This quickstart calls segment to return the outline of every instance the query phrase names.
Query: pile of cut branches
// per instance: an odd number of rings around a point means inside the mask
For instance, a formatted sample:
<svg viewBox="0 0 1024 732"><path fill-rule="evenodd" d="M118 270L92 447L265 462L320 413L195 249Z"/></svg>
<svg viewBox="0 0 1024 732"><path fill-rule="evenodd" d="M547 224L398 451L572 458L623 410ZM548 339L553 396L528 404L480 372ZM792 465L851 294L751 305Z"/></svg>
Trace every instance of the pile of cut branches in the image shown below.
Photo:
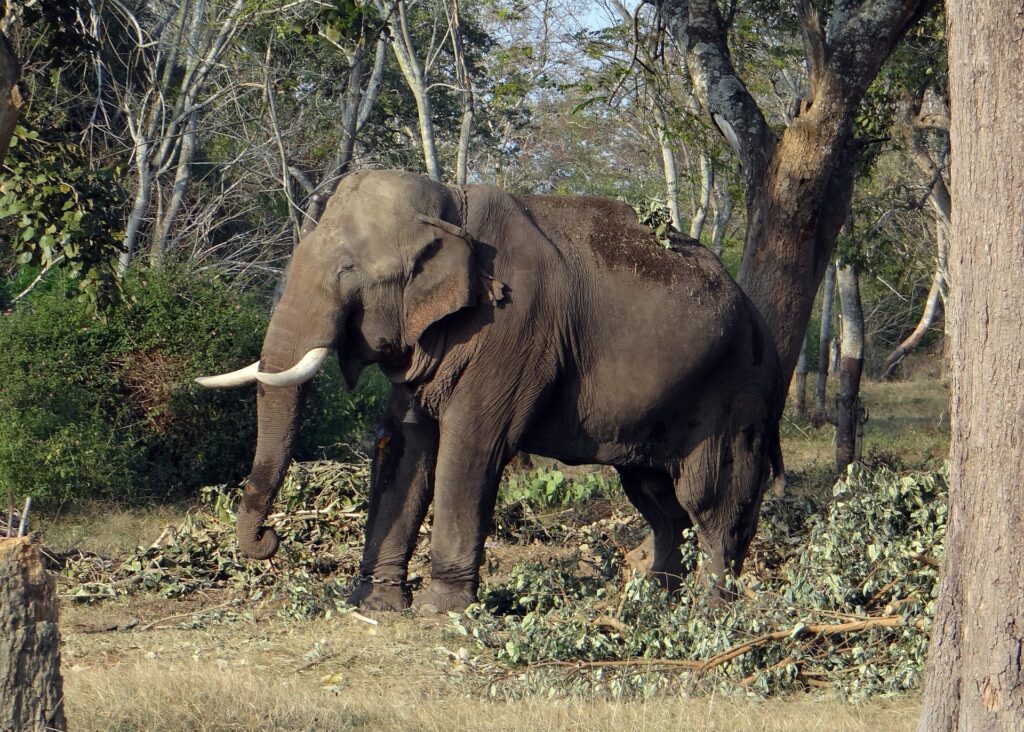
<svg viewBox="0 0 1024 732"><path fill-rule="evenodd" d="M365 523L369 466L365 458L346 463L324 461L296 464L289 470L275 503L275 512L267 519L281 538L281 552L269 563L249 560L238 551L235 535L233 510L241 494L240 488L220 486L203 488L198 507L190 512L179 526L168 526L153 543L117 560L82 553L70 558L62 571L70 585L64 596L84 600L97 600L140 591L158 592L169 597L179 597L210 588L225 588L246 599L261 599L270 593L287 599L286 612L299 616L318 614L330 609L344 593L343 582L348 582L357 567Z"/></svg>
<svg viewBox="0 0 1024 732"><path fill-rule="evenodd" d="M505 665L487 679L491 695L514 698L536 693L646 695L676 689L738 688L764 694L809 687L829 687L851 696L899 692L919 686L933 613L938 569L946 531L946 472L903 474L854 466L835 484L832 501L821 510L805 497L766 503L756 542L736 591L742 597L724 611L705 607L709 578L692 534L684 544L684 564L690 572L677 596L671 599L646 577L632 576L623 562L613 516L581 531L577 553L543 563L520 564L503 585L484 587L479 603L454 622L455 632L474 639L481 648L491 649Z"/></svg>

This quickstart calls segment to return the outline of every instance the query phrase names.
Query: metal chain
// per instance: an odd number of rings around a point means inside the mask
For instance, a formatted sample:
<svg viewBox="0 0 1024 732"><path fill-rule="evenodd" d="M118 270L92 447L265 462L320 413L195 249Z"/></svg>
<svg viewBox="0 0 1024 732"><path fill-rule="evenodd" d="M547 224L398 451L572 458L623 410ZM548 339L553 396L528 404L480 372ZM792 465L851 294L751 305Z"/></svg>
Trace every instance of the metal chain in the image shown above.
<svg viewBox="0 0 1024 732"><path fill-rule="evenodd" d="M373 584L385 586L393 586L402 589L413 589L413 584L406 580L395 580L382 578L378 578L370 574L361 573L355 580L354 585L359 586L365 584Z"/></svg>

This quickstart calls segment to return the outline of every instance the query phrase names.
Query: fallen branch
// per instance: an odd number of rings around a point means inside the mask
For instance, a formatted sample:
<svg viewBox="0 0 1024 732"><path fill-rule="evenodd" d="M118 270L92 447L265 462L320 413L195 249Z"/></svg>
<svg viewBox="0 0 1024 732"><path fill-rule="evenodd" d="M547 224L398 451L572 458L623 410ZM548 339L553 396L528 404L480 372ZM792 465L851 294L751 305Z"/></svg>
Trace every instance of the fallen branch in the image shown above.
<svg viewBox="0 0 1024 732"><path fill-rule="evenodd" d="M219 604L202 608L194 611L172 615L154 621L138 628L139 632L154 629L166 629L162 627L155 627L168 621L195 616L207 612L228 606L236 602L234 598Z"/></svg>
<svg viewBox="0 0 1024 732"><path fill-rule="evenodd" d="M907 619L902 616L874 617L861 620L831 624L799 624L789 629L771 632L734 646L703 661L671 659L639 658L603 661L584 661L550 660L528 664L528 670L555 667L571 668L575 669L647 667L654 668L678 668L693 671L695 677L751 651L774 641L846 634L879 628L894 628L906 625L923 631L924 620L918 620L908 625ZM800 679L811 686L831 685L826 682L814 682L810 679ZM793 660L787 658L758 674L789 663ZM756 675L739 680L740 685L747 685L755 679Z"/></svg>
<svg viewBox="0 0 1024 732"><path fill-rule="evenodd" d="M326 661L334 658L338 656L338 652L331 652L317 657L298 667L294 671L294 673L300 673L310 669Z"/></svg>
<svg viewBox="0 0 1024 732"><path fill-rule="evenodd" d="M807 636L827 636L843 634L884 627L899 627L907 624L904 616L890 616L888 617L873 617L858 621L833 624L799 624L790 629L765 634L733 647L705 661L696 672L700 674L774 641ZM913 627L920 629L921 620L914 622Z"/></svg>
<svg viewBox="0 0 1024 732"><path fill-rule="evenodd" d="M912 553L908 555L913 559L924 564L937 568L941 568L941 560L919 553Z"/></svg>

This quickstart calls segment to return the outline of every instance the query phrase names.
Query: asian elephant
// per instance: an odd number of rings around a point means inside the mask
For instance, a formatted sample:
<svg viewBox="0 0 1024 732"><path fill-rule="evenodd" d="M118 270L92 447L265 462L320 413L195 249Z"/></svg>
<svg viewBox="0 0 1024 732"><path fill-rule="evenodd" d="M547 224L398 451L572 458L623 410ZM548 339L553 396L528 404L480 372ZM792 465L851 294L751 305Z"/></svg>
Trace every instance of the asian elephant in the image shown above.
<svg viewBox="0 0 1024 732"><path fill-rule="evenodd" d="M390 404L377 432L364 556L351 602L370 609L460 610L474 600L502 469L518 449L568 462L614 465L629 499L651 525L654 542L653 571L670 586L680 573L681 531L693 525L718 580L712 598L726 597L725 574L739 572L755 528L770 461L776 464L782 383L775 346L760 316L717 259L698 243L680 237L675 252L662 247L626 204L598 198L512 194L485 185L447 186L404 171L363 171L344 177L317 227L297 247L258 362L229 374L199 379L206 387L258 382L258 441L237 518L238 541L245 554L260 559L274 555L279 538L263 524L290 460L303 386L333 350L350 389L366 365L376 363L393 384ZM432 500L431 583L413 599L405 580L417 533Z"/></svg>

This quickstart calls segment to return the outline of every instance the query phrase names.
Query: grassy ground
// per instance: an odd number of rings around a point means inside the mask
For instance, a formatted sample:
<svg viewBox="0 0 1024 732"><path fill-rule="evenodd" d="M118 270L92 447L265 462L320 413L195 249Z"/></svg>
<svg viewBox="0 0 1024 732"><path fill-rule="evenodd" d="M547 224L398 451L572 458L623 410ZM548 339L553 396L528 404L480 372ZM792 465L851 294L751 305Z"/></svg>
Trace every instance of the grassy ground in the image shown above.
<svg viewBox="0 0 1024 732"><path fill-rule="evenodd" d="M65 602L62 619L65 686L69 723L75 730L445 730L700 730L910 730L916 725L917 697L853 704L821 693L766 700L743 696L661 697L642 702L620 703L607 700L488 702L479 680L493 660L463 645L446 620L417 618L406 614L381 615L373 625L349 614L308 622L282 621L270 607L234 608L243 615L221 623L228 598L211 592L177 600L141 594L93 605ZM888 384L866 384L865 401L870 414L865 436L865 457L895 461L910 468L942 459L948 446L948 414L945 386L932 379ZM83 549L111 556L154 540L167 524L178 523L186 507L157 507L135 511L99 506L43 521L44 538L50 550ZM782 443L795 490L819 493L831 487L834 429L786 421ZM536 547L495 548L503 566Z"/></svg>

